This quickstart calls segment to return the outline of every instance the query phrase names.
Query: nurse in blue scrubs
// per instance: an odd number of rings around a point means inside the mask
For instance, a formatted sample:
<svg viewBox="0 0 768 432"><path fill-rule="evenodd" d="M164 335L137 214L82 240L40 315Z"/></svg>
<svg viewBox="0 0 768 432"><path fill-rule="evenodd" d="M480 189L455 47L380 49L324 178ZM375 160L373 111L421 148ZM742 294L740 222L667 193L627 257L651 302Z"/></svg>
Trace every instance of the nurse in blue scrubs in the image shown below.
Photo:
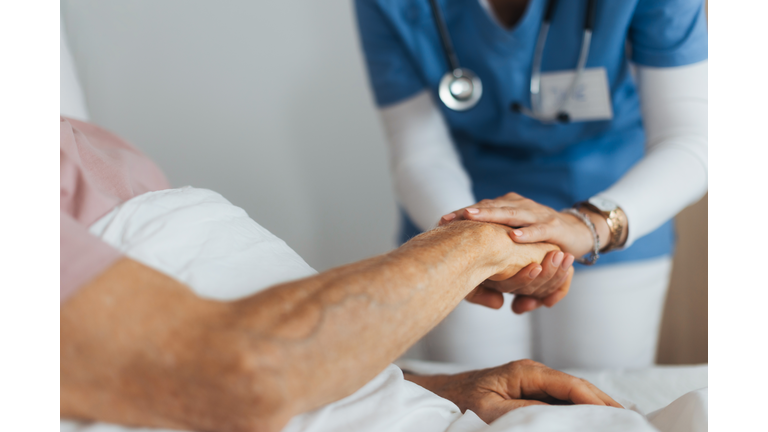
<svg viewBox="0 0 768 432"><path fill-rule="evenodd" d="M443 215L468 207L454 216L502 223L521 228L519 242L546 241L560 245L564 253L548 255L543 264L524 270L531 284L544 283L571 266L574 258L594 265L577 264L569 295L555 306L520 315L464 303L420 343L412 355L482 367L531 356L553 367L641 367L653 364L675 239L672 217L707 191L707 30L703 0L479 0L355 0L357 20L371 85L388 139L393 180L402 213L401 242L436 225ZM460 78L464 78L446 99L446 73Z"/></svg>

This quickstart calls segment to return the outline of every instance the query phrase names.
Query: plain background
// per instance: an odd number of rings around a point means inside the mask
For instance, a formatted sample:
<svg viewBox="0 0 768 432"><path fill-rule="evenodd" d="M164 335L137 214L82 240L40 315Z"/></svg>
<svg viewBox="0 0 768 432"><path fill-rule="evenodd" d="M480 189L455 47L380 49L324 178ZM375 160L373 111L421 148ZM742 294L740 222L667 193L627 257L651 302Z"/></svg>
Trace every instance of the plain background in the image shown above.
<svg viewBox="0 0 768 432"><path fill-rule="evenodd" d="M353 7L351 0L296 1L134 1L62 0L61 12L92 121L128 139L157 161L174 186L190 185L217 190L296 250L308 263L320 271L390 250L395 244L397 210L389 179L385 142L368 87L356 32ZM678 217L680 239L661 338L659 360L665 363L707 362L707 208L706 199Z"/></svg>

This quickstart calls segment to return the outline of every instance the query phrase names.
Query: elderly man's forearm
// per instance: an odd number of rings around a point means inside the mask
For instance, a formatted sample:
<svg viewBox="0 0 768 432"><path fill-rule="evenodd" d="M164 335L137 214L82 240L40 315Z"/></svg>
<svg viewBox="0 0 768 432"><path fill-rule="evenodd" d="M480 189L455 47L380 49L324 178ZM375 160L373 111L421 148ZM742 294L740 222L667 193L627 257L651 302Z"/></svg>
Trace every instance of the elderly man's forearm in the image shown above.
<svg viewBox="0 0 768 432"><path fill-rule="evenodd" d="M269 383L283 390L288 413L294 414L312 409L350 394L372 378L445 317L475 286L507 265L512 242L492 226L462 222L426 233L391 253L329 271L313 277L276 287L233 305L241 318L236 326L246 337L251 348L248 362L261 383Z"/></svg>
<svg viewBox="0 0 768 432"><path fill-rule="evenodd" d="M500 226L463 220L423 234L393 252L269 289L240 301L225 303L202 299L178 281L125 257L61 305L61 416L149 427L220 431L279 431L293 416L347 396L364 385L448 314L471 290L487 278L541 260L548 249L534 245L515 245Z"/></svg>

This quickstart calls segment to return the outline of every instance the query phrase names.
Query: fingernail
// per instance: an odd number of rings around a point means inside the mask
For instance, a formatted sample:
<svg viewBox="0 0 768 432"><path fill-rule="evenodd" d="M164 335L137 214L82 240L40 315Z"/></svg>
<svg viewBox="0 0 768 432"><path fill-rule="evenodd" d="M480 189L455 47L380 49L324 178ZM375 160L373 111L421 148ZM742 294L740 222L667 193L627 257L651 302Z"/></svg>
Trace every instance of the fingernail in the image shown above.
<svg viewBox="0 0 768 432"><path fill-rule="evenodd" d="M517 236L522 236L523 234L524 233L520 230L513 230L513 233Z"/></svg>
<svg viewBox="0 0 768 432"><path fill-rule="evenodd" d="M542 269L541 267L537 267L530 271L529 275L531 279L534 279L541 273Z"/></svg>
<svg viewBox="0 0 768 432"><path fill-rule="evenodd" d="M471 214L475 214L479 213L479 209L471 208L467 208L466 211Z"/></svg>
<svg viewBox="0 0 768 432"><path fill-rule="evenodd" d="M553 265L557 267L558 266L562 263L564 256L563 252L557 252L555 256L553 257L552 261Z"/></svg>
<svg viewBox="0 0 768 432"><path fill-rule="evenodd" d="M569 254L567 254L562 266L565 270L566 269L572 265L575 259L573 255Z"/></svg>
<svg viewBox="0 0 768 432"><path fill-rule="evenodd" d="M443 219L447 221L453 220L456 216L454 213L450 213L443 216L442 215L442 219Z"/></svg>

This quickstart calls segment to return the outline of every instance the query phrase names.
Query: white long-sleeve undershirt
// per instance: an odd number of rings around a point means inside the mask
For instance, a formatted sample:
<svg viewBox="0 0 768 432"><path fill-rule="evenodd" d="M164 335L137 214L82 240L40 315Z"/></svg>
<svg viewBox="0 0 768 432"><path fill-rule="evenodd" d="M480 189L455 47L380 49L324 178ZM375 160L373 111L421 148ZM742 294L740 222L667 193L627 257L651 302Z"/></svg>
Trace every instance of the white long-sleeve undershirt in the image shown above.
<svg viewBox="0 0 768 432"><path fill-rule="evenodd" d="M664 68L638 67L638 83L647 143L647 155L613 185L598 195L609 199L621 206L629 219L629 237L625 246L653 231L684 208L700 199L707 192L707 147L708 143L707 120L707 60L692 65ZM396 195L410 217L421 230L433 228L442 215L476 202L469 177L452 142L449 130L438 107L427 90L407 100L380 110L390 149L390 161Z"/></svg>

